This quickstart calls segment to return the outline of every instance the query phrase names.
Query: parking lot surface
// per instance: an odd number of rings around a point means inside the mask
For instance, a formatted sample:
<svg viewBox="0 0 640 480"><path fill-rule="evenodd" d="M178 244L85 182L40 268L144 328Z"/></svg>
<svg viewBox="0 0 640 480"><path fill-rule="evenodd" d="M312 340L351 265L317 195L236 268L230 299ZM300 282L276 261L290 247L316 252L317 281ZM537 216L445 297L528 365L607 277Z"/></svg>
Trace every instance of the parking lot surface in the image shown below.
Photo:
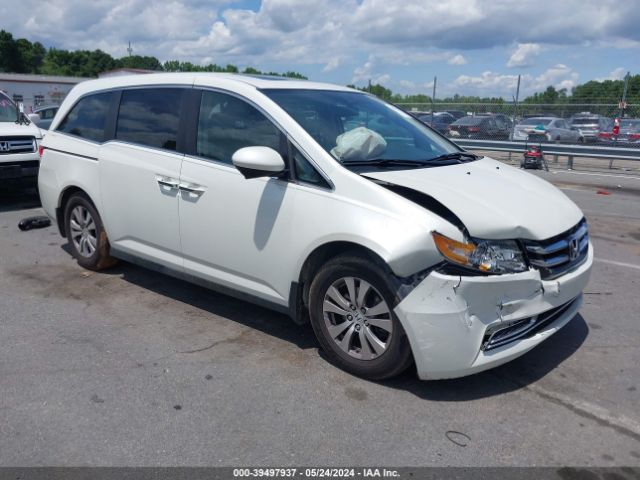
<svg viewBox="0 0 640 480"><path fill-rule="evenodd" d="M287 317L126 263L102 273L87 272L76 264L54 226L20 233L16 225L23 217L42 213L34 192L0 192L0 466L43 465L133 466L208 465L378 465L401 466L440 465L478 466L499 465L640 465L640 197L629 190L599 194L595 185L560 182L566 194L575 200L587 216L596 253L593 273L581 313L558 333L526 355L498 369L458 380L422 382L410 370L397 379L378 383L362 380L339 370L324 359L309 326L295 326Z"/></svg>

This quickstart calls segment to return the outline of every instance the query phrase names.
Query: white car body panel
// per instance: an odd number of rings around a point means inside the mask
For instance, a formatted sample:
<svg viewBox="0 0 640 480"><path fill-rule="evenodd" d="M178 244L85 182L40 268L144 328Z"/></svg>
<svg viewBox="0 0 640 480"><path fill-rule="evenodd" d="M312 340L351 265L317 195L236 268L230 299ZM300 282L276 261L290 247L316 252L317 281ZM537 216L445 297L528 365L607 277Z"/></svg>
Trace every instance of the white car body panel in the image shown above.
<svg viewBox="0 0 640 480"><path fill-rule="evenodd" d="M94 80L77 85L62 104L43 143L45 147L39 184L43 205L48 215L56 219L67 187L81 188L97 206L114 251L151 263L192 280L217 285L291 311L292 284L299 282L304 263L316 249L333 242L345 242L368 249L385 262L396 277L405 279L426 271L402 298L394 310L408 337L421 378L442 378L464 375L494 366L524 353L571 319L579 305L579 294L587 283L593 257L591 245L587 260L576 270L551 281L541 280L539 272L533 269L519 274L462 277L443 274L431 269L444 262L431 237L434 231L463 242L465 232L442 217L383 186L387 183L424 193L447 207L461 220L471 236L486 239L520 239L543 240L567 231L581 220L584 214L561 192L543 180L487 158L463 164L419 169L377 171L359 175L341 166L293 118L260 91L260 87L352 91L346 88L303 81L274 81L227 74L154 74ZM234 166L176 153L110 140L101 145L54 131L82 95L108 89L155 85L211 88L238 96L261 110L331 184L329 189L272 178L245 179ZM535 315L576 298L566 314L543 332L485 354L478 349L486 326L512 318ZM159 184L158 180L193 188L195 193Z"/></svg>
<svg viewBox="0 0 640 480"><path fill-rule="evenodd" d="M370 173L365 176L410 188L428 194L452 210L463 222L472 236L487 239L507 239L518 238L538 240L549 238L572 227L579 222L583 215L579 208L558 189L546 181L515 168L488 158L484 158L475 162L445 167L414 170L400 170Z"/></svg>
<svg viewBox="0 0 640 480"><path fill-rule="evenodd" d="M152 261L158 261L166 266L182 270L183 266L180 241L179 200L178 189L162 185L157 181L165 179L178 185L184 155L171 152L148 148L117 141L106 142L100 149L98 159L101 205L101 215L109 236L111 245L128 253Z"/></svg>
<svg viewBox="0 0 640 480"><path fill-rule="evenodd" d="M38 149L42 139L42 133L38 127L33 123L25 124L18 124L12 121L0 121L0 142L12 137L25 136L34 137L36 144L33 152L20 152L16 153L6 152L0 152L0 169L4 165L7 167L17 165L22 166L22 173L17 175L24 176L34 177L37 173L37 167L25 168L25 165L31 165L24 162L39 161ZM0 185L2 182L2 177L0 177ZM15 179L21 177L11 177ZM0 95L1 100L3 95Z"/></svg>

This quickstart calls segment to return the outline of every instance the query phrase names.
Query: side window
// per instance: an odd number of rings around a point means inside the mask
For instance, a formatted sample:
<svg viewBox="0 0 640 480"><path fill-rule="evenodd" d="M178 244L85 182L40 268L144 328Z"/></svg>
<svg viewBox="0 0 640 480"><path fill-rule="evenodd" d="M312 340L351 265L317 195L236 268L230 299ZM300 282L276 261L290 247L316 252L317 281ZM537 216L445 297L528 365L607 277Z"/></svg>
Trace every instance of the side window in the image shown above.
<svg viewBox="0 0 640 480"><path fill-rule="evenodd" d="M257 109L246 102L231 95L217 92L203 91L201 100L198 123L197 136L196 155L210 159L230 164L233 153L239 149L250 146L266 146L280 152L281 134L277 127Z"/></svg>
<svg viewBox="0 0 640 480"><path fill-rule="evenodd" d="M295 174L297 180L301 182L327 188L331 188L328 183L311 164L296 148L292 146L292 151Z"/></svg>
<svg viewBox="0 0 640 480"><path fill-rule="evenodd" d="M73 135L93 141L100 142L104 141L104 133L105 125L112 93L108 92L88 96L81 99L71 110L57 128L57 131Z"/></svg>
<svg viewBox="0 0 640 480"><path fill-rule="evenodd" d="M177 141L182 93L184 89L174 88L145 88L139 89L123 90L119 110L115 138L121 140L152 147L175 151L177 147Z"/></svg>

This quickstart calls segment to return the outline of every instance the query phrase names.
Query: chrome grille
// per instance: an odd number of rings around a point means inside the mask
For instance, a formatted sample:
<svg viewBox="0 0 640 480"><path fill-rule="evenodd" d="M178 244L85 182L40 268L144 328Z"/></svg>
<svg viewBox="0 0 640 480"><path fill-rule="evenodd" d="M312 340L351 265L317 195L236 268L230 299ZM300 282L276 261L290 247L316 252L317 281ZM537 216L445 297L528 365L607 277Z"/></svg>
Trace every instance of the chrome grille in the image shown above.
<svg viewBox="0 0 640 480"><path fill-rule="evenodd" d="M36 151L36 142L34 137L26 136L18 136L14 137L0 137L0 155L5 154L28 153L32 153Z"/></svg>
<svg viewBox="0 0 640 480"><path fill-rule="evenodd" d="M553 279L573 269L579 265L586 259L589 241L587 221L583 218L578 224L569 230L557 236L542 241L522 240L529 263L540 271L541 279Z"/></svg>
<svg viewBox="0 0 640 480"><path fill-rule="evenodd" d="M488 327L485 333L481 347L481 350L485 351L500 347L523 338L529 338L542 329L557 320L579 297L577 297L572 300L562 305L535 316L513 321L505 321L493 326Z"/></svg>

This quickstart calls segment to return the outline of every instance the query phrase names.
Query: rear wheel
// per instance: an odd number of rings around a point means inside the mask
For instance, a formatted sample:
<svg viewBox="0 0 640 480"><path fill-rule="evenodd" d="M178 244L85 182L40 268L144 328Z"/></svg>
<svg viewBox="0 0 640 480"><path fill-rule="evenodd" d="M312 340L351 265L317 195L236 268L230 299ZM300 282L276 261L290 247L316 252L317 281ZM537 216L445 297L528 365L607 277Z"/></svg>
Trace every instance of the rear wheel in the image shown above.
<svg viewBox="0 0 640 480"><path fill-rule="evenodd" d="M393 310L397 303L396 296L385 271L373 262L360 257L342 256L327 263L317 274L310 287L310 316L314 331L323 349L331 360L346 371L370 379L382 379L397 375L403 371L411 364L412 358L409 344L405 333Z"/></svg>
<svg viewBox="0 0 640 480"><path fill-rule="evenodd" d="M73 255L82 267L93 270L100 270L117 264L117 260L109 255L109 242L100 217L95 207L86 195L77 192L69 198L65 208L65 228L69 244Z"/></svg>

